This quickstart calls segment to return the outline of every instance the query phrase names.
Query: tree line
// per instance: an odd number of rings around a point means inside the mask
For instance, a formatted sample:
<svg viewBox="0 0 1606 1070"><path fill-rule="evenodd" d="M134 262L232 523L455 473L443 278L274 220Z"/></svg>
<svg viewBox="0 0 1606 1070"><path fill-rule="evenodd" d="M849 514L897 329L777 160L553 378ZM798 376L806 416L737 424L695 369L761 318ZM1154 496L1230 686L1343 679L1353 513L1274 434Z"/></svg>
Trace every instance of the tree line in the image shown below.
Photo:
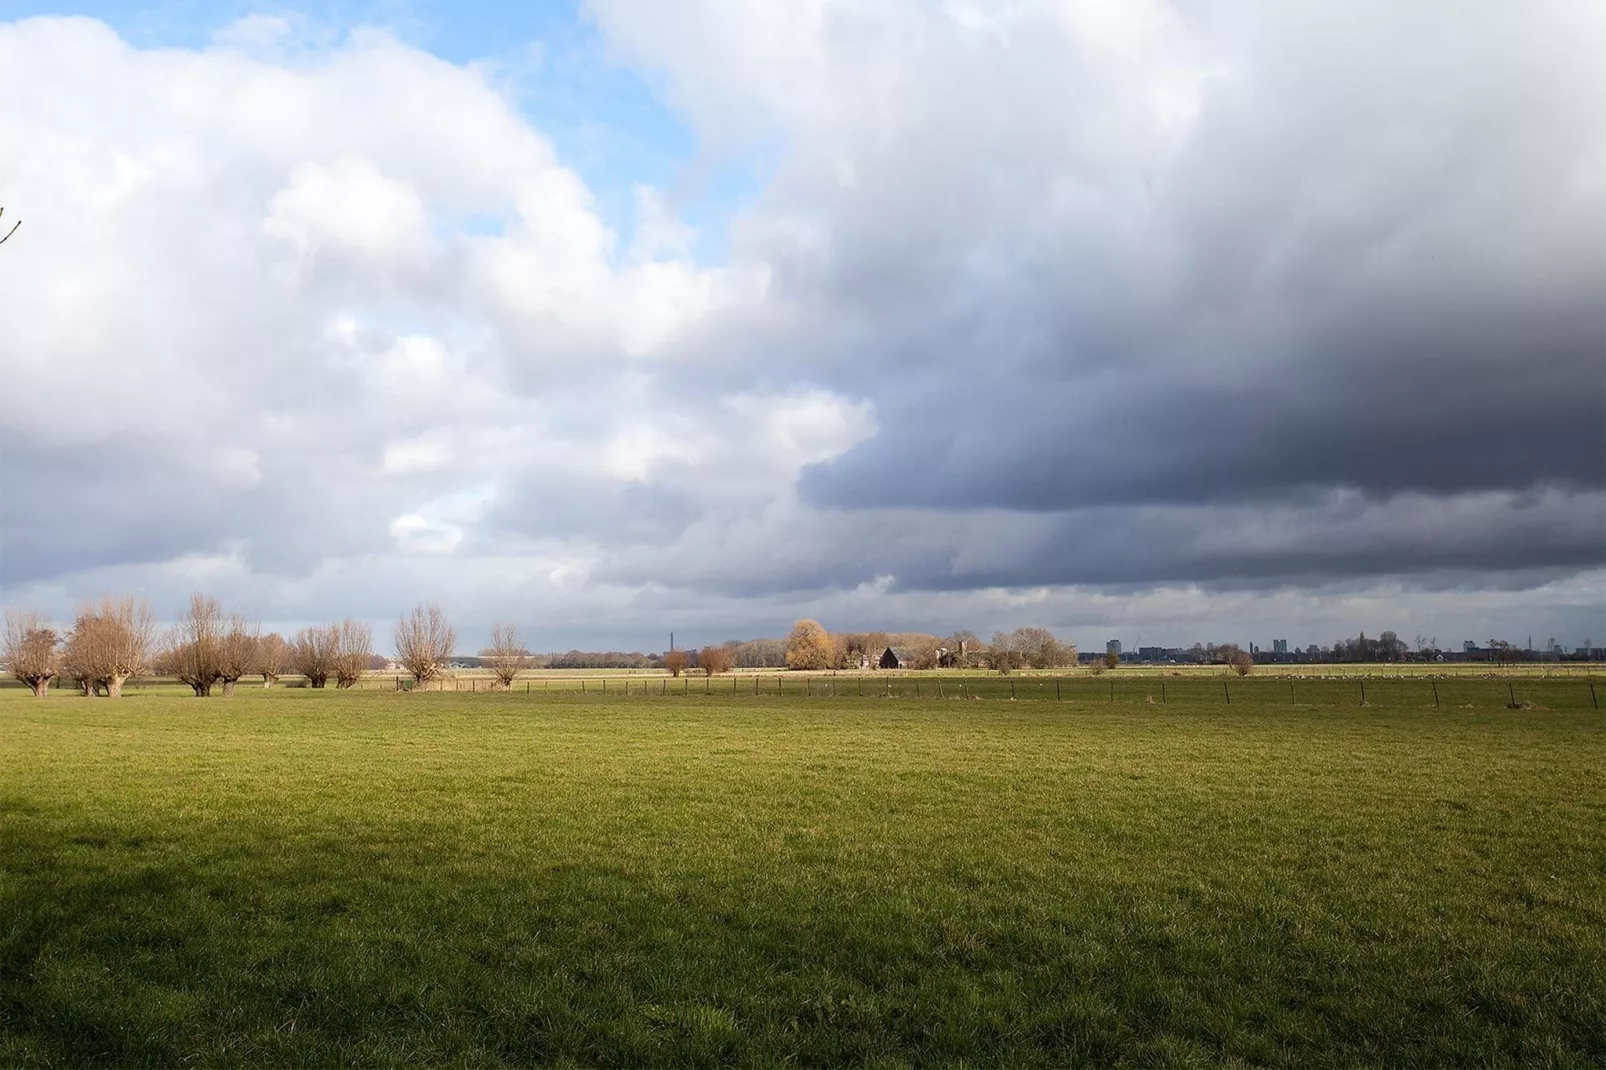
<svg viewBox="0 0 1606 1070"><path fill-rule="evenodd" d="M147 601L131 598L105 598L81 607L70 628L60 631L35 610L7 611L4 654L8 673L42 697L57 678L69 679L82 695L119 697L127 680L142 675L166 675L190 687L197 697L232 696L242 679L259 678L263 687L272 687L284 674L304 677L311 688L352 688L367 672L388 664L375 654L372 627L353 618L302 628L290 637L262 631L242 613L226 611L216 599L197 592L172 627L161 630ZM539 656L530 654L513 623L494 624L490 643L475 659L506 689L520 672L533 668L660 668L677 677L694 669L711 676L742 668L771 668L810 671L877 668L889 649L899 669L984 668L1006 673L1028 668L1044 670L1078 665L1078 648L1042 626L995 632L989 643L965 629L944 638L925 633L872 631L832 633L816 620L798 620L786 638L736 641L655 655L581 652ZM452 666L457 634L441 608L421 604L397 620L393 635L395 662L421 687L441 678ZM1229 643L1210 651L1245 674L1253 668L1252 658ZM1119 663L1118 655L1110 654L1109 667Z"/></svg>
<svg viewBox="0 0 1606 1070"><path fill-rule="evenodd" d="M232 696L241 680L254 676L270 688L285 674L303 676L312 688L351 688L375 665L372 627L354 619L303 628L289 639L277 633L264 634L242 614L226 612L215 598L195 593L178 621L163 632L147 601L133 598L105 598L81 607L70 628L60 631L36 610L11 610L5 614L4 656L8 673L43 698L58 677L70 680L82 695L118 698L129 678L148 675L169 676L190 687L197 697ZM397 661L419 685L439 678L448 667L456 641L455 631L439 607L422 604L400 618L393 633ZM493 626L492 673L507 687L529 658L512 623Z"/></svg>

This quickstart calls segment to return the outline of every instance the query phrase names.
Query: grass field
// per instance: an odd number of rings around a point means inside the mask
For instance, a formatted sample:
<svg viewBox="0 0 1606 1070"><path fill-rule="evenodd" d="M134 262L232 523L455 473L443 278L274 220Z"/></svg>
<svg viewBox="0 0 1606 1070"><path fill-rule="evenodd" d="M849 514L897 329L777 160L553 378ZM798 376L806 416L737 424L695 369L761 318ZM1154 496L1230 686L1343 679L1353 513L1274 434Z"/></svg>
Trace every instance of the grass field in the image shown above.
<svg viewBox="0 0 1606 1070"><path fill-rule="evenodd" d="M1448 681L1438 711L1417 681L1379 684L1362 709L1347 682L1311 683L1291 701L1284 680L1234 681L1230 708L1203 679L1150 705L1146 681L1054 702L1043 692L960 699L739 695L415 694L245 690L231 701L139 692L116 703L0 692L0 1064L669 1064L1602 1065L1606 1059L1606 724L1581 681L1521 681L1518 710L1487 680Z"/></svg>

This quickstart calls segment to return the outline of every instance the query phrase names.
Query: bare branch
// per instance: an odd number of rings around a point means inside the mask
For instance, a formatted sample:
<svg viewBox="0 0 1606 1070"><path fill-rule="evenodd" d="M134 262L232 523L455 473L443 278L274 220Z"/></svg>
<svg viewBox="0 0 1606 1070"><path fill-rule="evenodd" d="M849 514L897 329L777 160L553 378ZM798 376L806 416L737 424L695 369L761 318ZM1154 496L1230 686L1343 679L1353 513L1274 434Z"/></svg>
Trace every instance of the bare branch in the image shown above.
<svg viewBox="0 0 1606 1070"><path fill-rule="evenodd" d="M420 605L399 621L395 635L396 657L419 684L438 677L450 658L456 642L455 631L439 607L432 605Z"/></svg>
<svg viewBox="0 0 1606 1070"><path fill-rule="evenodd" d="M5 638L4 657L8 672L20 682L28 686L36 697L45 698L51 681L61 670L61 637L41 614L30 610L8 610L5 615Z"/></svg>
<svg viewBox="0 0 1606 1070"><path fill-rule="evenodd" d="M492 625L491 642L484 656L502 688L510 688L519 672L529 666L529 654L520 638L515 624L508 622L500 622Z"/></svg>

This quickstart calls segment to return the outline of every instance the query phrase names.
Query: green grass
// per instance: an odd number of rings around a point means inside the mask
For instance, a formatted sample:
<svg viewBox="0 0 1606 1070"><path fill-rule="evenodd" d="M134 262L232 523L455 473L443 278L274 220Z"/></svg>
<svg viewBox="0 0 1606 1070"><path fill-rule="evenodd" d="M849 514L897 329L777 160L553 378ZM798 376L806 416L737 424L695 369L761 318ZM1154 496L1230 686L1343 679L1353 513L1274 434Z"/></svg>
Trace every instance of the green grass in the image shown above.
<svg viewBox="0 0 1606 1070"><path fill-rule="evenodd" d="M486 695L244 691L232 701L137 693L116 703L0 692L0 1064L666 1064L1601 1065L1606 1059L1606 725L1581 682L1519 682L1520 711L1486 681L1452 681L1437 712L1417 680L1359 706L1350 681L1319 683L1291 707L1284 682L1248 680L1227 708L1204 679L1149 705L1149 681L1094 685L1061 704L1023 689L1022 701L714 696Z"/></svg>

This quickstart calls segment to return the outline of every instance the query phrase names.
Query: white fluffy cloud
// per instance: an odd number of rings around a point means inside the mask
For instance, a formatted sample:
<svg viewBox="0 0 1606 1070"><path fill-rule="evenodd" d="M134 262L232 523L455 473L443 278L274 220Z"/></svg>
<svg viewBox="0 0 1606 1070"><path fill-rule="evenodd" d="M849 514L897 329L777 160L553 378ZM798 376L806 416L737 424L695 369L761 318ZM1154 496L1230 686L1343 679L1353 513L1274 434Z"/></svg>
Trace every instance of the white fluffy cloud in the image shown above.
<svg viewBox="0 0 1606 1070"><path fill-rule="evenodd" d="M0 513L3 598L64 609L103 588L142 588L165 609L200 584L271 620L390 614L419 597L441 598L472 628L511 614L558 642L643 643L675 621L718 637L778 630L804 610L847 625L954 627L1036 622L1094 634L1115 626L1200 628L1204 584L1237 624L1349 626L1365 613L1480 615L1496 604L1588 629L1601 606L1556 594L1600 587L1601 462L1559 448L1601 405L1555 385L1579 374L1580 296L1601 285L1606 143L1588 103L1606 88L1584 58L1599 9L1563 0L1464 17L1456 6L1359 4L1342 23L1306 7L1077 0L1023 4L592 0L586 7L615 56L650 73L711 160L764 154L766 185L731 218L720 263L698 262L698 237L657 189L638 187L634 227L622 233L604 219L586 185L480 68L452 65L374 29L334 41L298 39L295 19L253 15L198 50L136 48L91 19L0 23L0 199L28 225L0 256L0 440L7 486L47 484L58 507ZM1526 440L1486 421L1505 410L1552 417ZM1485 421L1493 461L1467 465L1465 421ZM1502 359L1524 368L1515 385L1490 387ZM1356 447L1355 425L1370 427L1376 451ZM1335 590L1374 592L1326 608Z"/></svg>

